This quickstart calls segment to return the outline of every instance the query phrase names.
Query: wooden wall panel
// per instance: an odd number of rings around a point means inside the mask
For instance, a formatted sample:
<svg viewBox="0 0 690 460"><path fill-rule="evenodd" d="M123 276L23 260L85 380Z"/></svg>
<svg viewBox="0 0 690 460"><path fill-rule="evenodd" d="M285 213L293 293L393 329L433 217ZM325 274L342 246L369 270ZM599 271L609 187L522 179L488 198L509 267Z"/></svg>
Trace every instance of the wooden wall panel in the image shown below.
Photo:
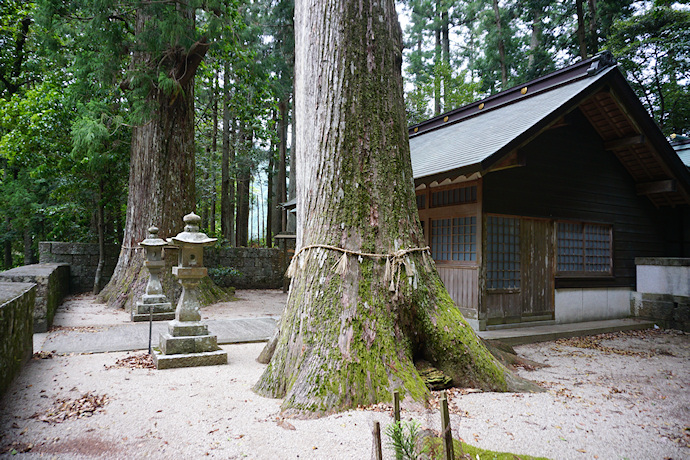
<svg viewBox="0 0 690 460"><path fill-rule="evenodd" d="M487 291L483 299L482 310L486 315L487 325L517 322L521 322L521 310L522 298L520 290L509 290L499 291L491 290Z"/></svg>
<svg viewBox="0 0 690 460"><path fill-rule="evenodd" d="M460 307L474 309L478 309L478 270L475 268L453 267L444 267L437 264L437 269L440 277L454 302Z"/></svg>
<svg viewBox="0 0 690 460"><path fill-rule="evenodd" d="M558 219L608 224L613 225L613 276L592 278L556 278L555 288L578 287L635 287L635 257L672 256L665 240L665 231L659 212L645 196L638 196L633 179L614 154L604 149L602 140L579 111L575 111L566 117L567 125L546 131L521 149L526 162L525 166L493 172L483 177L483 212L537 218Z"/></svg>
<svg viewBox="0 0 690 460"><path fill-rule="evenodd" d="M521 280L522 308L521 315L525 321L530 316L554 315L554 263L555 259L554 222L546 220L521 219Z"/></svg>

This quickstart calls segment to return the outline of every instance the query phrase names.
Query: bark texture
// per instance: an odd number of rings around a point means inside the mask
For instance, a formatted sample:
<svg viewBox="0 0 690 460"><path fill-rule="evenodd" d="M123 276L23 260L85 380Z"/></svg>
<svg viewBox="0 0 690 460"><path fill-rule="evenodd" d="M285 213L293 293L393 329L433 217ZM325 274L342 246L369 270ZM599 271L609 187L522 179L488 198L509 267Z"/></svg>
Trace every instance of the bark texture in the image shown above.
<svg viewBox="0 0 690 460"><path fill-rule="evenodd" d="M148 227L154 225L159 228L159 235L163 238L171 237L182 231L184 225L183 216L195 210L194 95L194 75L208 47L207 43L197 42L187 50L177 46L167 50L164 56L154 56L146 52L134 53L134 65L144 68L165 69L166 74L177 82L177 89L172 92L153 87L149 95L151 110L150 121L134 128L132 136L128 199L125 229L122 247L112 279L99 296L111 306L129 309L144 291L149 274L143 269L143 253L137 244L146 237ZM148 17L144 10L137 12L136 35L145 34ZM163 286L177 287L167 270L162 278ZM192 26L193 15L191 11L186 13ZM172 300L175 296L169 290L164 293ZM214 291L220 296L221 290L215 287Z"/></svg>
<svg viewBox="0 0 690 460"><path fill-rule="evenodd" d="M321 243L359 252L390 254L402 249L426 247L417 215L405 117L401 73L402 39L393 1L305 0L296 3L297 42L296 79L297 142L298 248ZM393 282L397 292L391 292L385 258L347 256L345 268L339 251L318 248L306 250L299 257L287 304L275 338L267 346L263 358L271 361L254 389L262 395L284 398L283 411L320 415L383 401L391 401L395 389L416 400L424 400L429 394L413 363L419 358L433 363L453 379L454 384L502 391L516 387L517 379L488 352L452 302L431 261L418 250L400 258L400 279ZM346 270L336 273L335 265Z"/></svg>

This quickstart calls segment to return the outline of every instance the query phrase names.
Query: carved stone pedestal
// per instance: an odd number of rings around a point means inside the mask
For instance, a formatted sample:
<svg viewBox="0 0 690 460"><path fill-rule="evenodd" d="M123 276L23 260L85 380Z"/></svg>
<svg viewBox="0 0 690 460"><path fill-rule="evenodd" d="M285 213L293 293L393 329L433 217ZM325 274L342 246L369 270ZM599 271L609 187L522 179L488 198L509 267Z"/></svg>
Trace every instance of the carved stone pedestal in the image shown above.
<svg viewBox="0 0 690 460"><path fill-rule="evenodd" d="M216 241L197 230L200 217L192 213L184 217L186 225L185 231L168 241L180 248L178 266L173 267L173 273L178 279L183 289L175 313L175 319L169 323L167 333L161 334L159 344L160 350L153 353L154 364L159 369L227 364L227 353L218 347L217 336L209 334L208 326L201 321L200 304L197 295L198 284L207 273L207 269L203 265L203 246Z"/></svg>

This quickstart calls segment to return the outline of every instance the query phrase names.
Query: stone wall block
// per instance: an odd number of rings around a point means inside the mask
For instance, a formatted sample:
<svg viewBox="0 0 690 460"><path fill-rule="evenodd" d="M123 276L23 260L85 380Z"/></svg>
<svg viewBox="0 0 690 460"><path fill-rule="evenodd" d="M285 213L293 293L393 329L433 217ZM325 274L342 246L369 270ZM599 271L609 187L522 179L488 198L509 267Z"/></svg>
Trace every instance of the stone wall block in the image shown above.
<svg viewBox="0 0 690 460"><path fill-rule="evenodd" d="M33 352L34 307L35 299L35 285L26 283L10 282L0 282L0 398L5 394L15 376L19 374L23 366L30 358Z"/></svg>

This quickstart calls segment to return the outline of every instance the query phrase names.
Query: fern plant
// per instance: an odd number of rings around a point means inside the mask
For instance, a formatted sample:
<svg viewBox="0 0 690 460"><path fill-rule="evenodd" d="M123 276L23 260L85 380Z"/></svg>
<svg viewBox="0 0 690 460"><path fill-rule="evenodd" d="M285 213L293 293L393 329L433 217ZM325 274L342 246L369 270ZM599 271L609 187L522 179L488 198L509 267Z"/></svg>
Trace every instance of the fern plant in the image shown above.
<svg viewBox="0 0 690 460"><path fill-rule="evenodd" d="M410 421L396 421L387 427L385 433L388 438L387 446L395 451L397 460L418 460L427 458L427 448L424 444L424 440L420 428L419 422L412 420Z"/></svg>

